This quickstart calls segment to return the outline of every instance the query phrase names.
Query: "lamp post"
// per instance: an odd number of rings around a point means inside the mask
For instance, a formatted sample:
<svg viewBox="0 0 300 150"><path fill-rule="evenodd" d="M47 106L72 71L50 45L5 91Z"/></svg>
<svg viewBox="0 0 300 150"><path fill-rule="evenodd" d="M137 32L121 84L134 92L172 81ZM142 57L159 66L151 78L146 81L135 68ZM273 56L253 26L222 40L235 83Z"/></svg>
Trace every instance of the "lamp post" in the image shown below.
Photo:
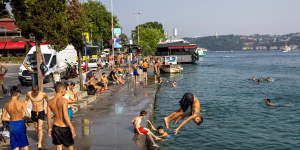
<svg viewBox="0 0 300 150"><path fill-rule="evenodd" d="M139 30L139 16L142 15L142 11L138 11L135 13L137 16L137 21L138 25L137 28L138 32L137 30L138 34L138 46L140 43Z"/></svg>
<svg viewBox="0 0 300 150"><path fill-rule="evenodd" d="M113 18L113 0L111 0L111 26L112 40L113 40L112 45L112 52L113 62L114 60L114 32L113 34L114 30L114 26L113 23L114 25Z"/></svg>

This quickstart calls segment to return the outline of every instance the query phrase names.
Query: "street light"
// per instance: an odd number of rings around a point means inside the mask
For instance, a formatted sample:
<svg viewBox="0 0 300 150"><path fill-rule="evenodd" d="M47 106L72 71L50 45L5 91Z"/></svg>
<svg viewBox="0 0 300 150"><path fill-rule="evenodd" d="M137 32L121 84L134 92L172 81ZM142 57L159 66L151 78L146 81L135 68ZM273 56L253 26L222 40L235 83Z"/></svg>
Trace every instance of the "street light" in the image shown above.
<svg viewBox="0 0 300 150"><path fill-rule="evenodd" d="M137 19L138 27L137 25L138 35L138 46L140 42L139 31L139 16L142 15L142 11L138 11L134 14L137 15Z"/></svg>
<svg viewBox="0 0 300 150"><path fill-rule="evenodd" d="M113 23L114 25L113 18L113 1L111 0L111 25L112 39L113 40L112 45L112 52L113 62L114 60L114 33L113 32L114 28Z"/></svg>

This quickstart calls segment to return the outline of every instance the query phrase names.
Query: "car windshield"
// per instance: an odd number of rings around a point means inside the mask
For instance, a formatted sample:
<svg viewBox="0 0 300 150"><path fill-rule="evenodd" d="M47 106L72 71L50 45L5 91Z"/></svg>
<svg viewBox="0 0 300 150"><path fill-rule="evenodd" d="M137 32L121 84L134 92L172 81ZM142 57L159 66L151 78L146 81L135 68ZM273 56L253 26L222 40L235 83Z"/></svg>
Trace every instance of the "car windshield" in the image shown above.
<svg viewBox="0 0 300 150"><path fill-rule="evenodd" d="M51 54L43 54L46 64L47 65L48 64L51 57ZM34 55L33 57L33 54L28 54L25 60L25 62L27 62L32 59L33 59Z"/></svg>
<svg viewBox="0 0 300 150"><path fill-rule="evenodd" d="M91 59L90 58L89 63L96 63L98 61L95 59Z"/></svg>

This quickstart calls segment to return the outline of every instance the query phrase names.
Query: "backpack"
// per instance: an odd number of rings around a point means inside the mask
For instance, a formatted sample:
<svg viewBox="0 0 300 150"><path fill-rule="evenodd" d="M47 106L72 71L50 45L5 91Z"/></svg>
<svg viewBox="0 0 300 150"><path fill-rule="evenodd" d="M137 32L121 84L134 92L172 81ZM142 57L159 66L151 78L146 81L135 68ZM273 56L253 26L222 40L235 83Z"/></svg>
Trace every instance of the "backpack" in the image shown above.
<svg viewBox="0 0 300 150"><path fill-rule="evenodd" d="M148 68L148 66L147 62L144 62L143 64L143 68Z"/></svg>
<svg viewBox="0 0 300 150"><path fill-rule="evenodd" d="M96 91L96 90L93 85L89 85L87 88L87 94L90 95L95 95Z"/></svg>

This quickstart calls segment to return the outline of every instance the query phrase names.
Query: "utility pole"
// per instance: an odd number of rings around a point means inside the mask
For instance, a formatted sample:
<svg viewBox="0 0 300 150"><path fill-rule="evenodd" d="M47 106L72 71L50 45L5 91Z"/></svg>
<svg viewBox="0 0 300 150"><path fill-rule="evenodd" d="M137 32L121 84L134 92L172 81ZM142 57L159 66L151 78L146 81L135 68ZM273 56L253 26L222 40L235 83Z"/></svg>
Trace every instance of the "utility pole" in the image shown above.
<svg viewBox="0 0 300 150"><path fill-rule="evenodd" d="M113 40L112 45L112 52L113 62L114 60L114 41L115 43L114 38L114 32L113 34L114 30L113 13L113 0L111 0L111 25L112 39Z"/></svg>
<svg viewBox="0 0 300 150"><path fill-rule="evenodd" d="M142 15L142 11L138 11L135 13L137 16L137 21L138 25L137 28L138 32L137 30L138 34L138 46L140 44L140 40L139 31L139 16Z"/></svg>

